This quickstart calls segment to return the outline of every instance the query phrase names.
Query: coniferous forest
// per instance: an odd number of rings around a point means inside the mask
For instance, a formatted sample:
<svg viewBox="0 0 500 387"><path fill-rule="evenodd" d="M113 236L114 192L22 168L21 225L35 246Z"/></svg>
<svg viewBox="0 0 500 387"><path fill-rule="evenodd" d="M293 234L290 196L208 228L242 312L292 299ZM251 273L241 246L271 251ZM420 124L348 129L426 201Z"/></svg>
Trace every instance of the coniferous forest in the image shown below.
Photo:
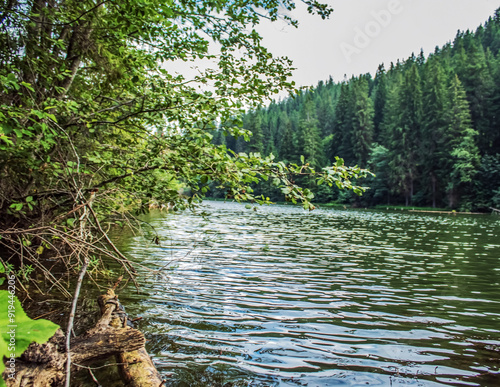
<svg viewBox="0 0 500 387"><path fill-rule="evenodd" d="M317 170L333 162L335 155L343 158L347 164L369 169L377 175L362 182L370 188L362 197L310 183L310 188L315 193L317 202L337 202L355 206L394 205L443 207L465 211L485 210L500 206L500 9L474 32L458 32L454 40L438 48L426 58L423 53L386 66L380 65L375 76L367 74L336 82L332 78L291 98L248 112L243 118L243 127L254 133L249 142L230 136L216 135L214 141L236 152L256 152L266 155L273 154L279 160L290 163L300 163L301 154L307 162ZM270 184L264 182L256 189L276 200L281 193Z"/></svg>

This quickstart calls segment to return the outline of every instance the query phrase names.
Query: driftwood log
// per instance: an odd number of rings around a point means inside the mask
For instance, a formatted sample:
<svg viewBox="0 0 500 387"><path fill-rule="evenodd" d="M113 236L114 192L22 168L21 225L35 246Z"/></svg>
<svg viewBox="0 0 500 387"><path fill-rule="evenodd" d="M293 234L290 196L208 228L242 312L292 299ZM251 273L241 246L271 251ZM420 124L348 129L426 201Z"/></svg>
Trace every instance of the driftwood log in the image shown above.
<svg viewBox="0 0 500 387"><path fill-rule="evenodd" d="M72 370L76 370L81 366L89 365L93 362L115 356L120 368L120 372L127 386L134 387L160 387L163 382L145 349L145 339L143 333L127 325L127 316L121 307L113 290L109 290L105 295L101 295L98 299L102 315L96 325L85 333L71 340L71 356ZM22 355L20 359L16 359L16 377L12 379L6 378L7 387L46 387L63 386L65 379L65 368L67 357L65 350L65 337L62 331L58 330L54 336L45 344L32 343Z"/></svg>
<svg viewBox="0 0 500 387"><path fill-rule="evenodd" d="M136 349L130 349L126 351L121 351L115 355L121 376L128 387L137 387L160 386L164 383L154 365L143 344L142 346ZM113 291L109 290L107 294L100 297L98 301L101 308L101 312L104 314L108 305L115 303L116 305L115 313L109 325L117 329L122 329L127 326L127 316L121 308Z"/></svg>

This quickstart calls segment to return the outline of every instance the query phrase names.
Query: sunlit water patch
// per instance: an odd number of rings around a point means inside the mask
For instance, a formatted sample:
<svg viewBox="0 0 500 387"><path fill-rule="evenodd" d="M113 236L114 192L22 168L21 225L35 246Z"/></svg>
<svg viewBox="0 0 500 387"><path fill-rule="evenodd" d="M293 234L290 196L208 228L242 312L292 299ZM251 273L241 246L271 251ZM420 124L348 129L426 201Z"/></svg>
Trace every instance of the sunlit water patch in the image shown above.
<svg viewBox="0 0 500 387"><path fill-rule="evenodd" d="M152 215L147 220L161 236L160 246L150 242L151 236L125 237L118 241L133 259L155 272L145 270L141 280L141 295L122 297L131 314L144 316L139 326L147 335L149 348L159 369L173 386L182 379L183 370L207 369L223 372L228 380L244 379L252 386L389 386L404 385L427 386L500 386L500 217L429 215L392 212L320 210L309 212L290 206L259 207L254 211L233 203L209 202L204 207L204 217L189 213Z"/></svg>

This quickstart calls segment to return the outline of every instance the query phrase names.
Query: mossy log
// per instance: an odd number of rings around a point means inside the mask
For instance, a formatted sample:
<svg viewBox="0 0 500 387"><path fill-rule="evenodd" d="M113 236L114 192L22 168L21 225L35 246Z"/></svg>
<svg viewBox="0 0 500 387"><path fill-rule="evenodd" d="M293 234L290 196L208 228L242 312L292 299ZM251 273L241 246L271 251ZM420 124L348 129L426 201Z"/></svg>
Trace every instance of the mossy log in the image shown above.
<svg viewBox="0 0 500 387"><path fill-rule="evenodd" d="M117 357L122 377L127 385L133 387L160 387L163 382L145 349L145 339L143 333L127 325L127 318L112 289L105 294L99 297L102 316L94 327L83 334L71 340L71 355L72 371L97 361L113 356ZM65 337L62 331L58 330L54 336L45 344L32 343L19 359L16 359L16 373L14 379L7 378L6 382L8 387L46 387L63 386L65 379L65 368L67 357L65 350Z"/></svg>

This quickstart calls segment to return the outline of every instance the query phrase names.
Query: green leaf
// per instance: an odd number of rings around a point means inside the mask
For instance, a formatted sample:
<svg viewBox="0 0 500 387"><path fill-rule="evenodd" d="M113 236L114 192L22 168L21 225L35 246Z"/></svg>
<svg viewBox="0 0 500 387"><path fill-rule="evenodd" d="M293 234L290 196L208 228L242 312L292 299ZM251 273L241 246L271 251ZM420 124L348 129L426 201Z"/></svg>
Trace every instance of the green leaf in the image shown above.
<svg viewBox="0 0 500 387"><path fill-rule="evenodd" d="M23 81L22 83L21 81L21 85L28 89L29 90L33 92L35 91L33 87L32 88L31 84L27 83Z"/></svg>
<svg viewBox="0 0 500 387"><path fill-rule="evenodd" d="M12 204L11 204L9 208L11 208L15 210L15 211L19 211L22 210L23 206L23 204L21 203L14 203Z"/></svg>
<svg viewBox="0 0 500 387"><path fill-rule="evenodd" d="M26 239L23 238L22 240L22 244L26 247L27 247L31 246L32 242L30 240Z"/></svg>
<svg viewBox="0 0 500 387"><path fill-rule="evenodd" d="M22 308L21 304L17 298L8 291L0 289L0 358L4 356L8 358L13 354L15 357L19 357L28 347L33 342L41 344L46 342L49 338L53 336L59 326L47 320L33 320L28 317Z"/></svg>

